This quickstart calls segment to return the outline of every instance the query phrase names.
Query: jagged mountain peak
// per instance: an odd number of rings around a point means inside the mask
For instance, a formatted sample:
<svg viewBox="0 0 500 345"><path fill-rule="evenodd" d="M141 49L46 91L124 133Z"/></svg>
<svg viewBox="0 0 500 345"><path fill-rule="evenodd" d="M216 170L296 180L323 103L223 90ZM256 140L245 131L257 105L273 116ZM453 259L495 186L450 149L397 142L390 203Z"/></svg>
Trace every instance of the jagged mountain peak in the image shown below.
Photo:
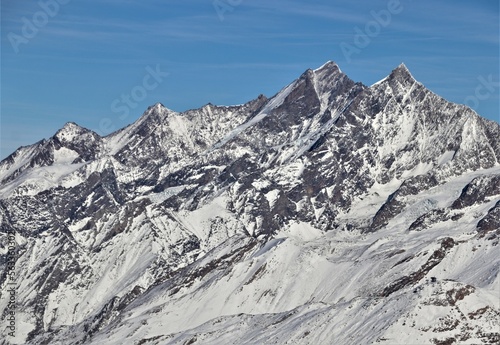
<svg viewBox="0 0 500 345"><path fill-rule="evenodd" d="M471 343L497 343L500 336L495 328L500 311L492 301L498 300L498 258L500 199L499 178L500 125L479 120L470 109L440 99L415 81L404 64L399 66L377 87L368 88L349 79L331 60L316 70L309 70L269 99L262 95L247 103L233 106L208 105L180 113L165 108L161 103L152 104L136 122L103 138L73 123L66 124L54 137L22 149L0 164L0 238L12 229L21 245L16 264L16 320L19 326L16 343L23 344L88 344L121 343L180 344L193 343L219 344L225 340L241 343L345 344L356 343L451 343L459 339ZM0 271L8 272L5 248L0 248ZM8 300L0 297L0 313L9 314ZM0 276L0 288L7 292L9 275Z"/></svg>
<svg viewBox="0 0 500 345"><path fill-rule="evenodd" d="M315 72L321 72L327 70L334 70L336 69L340 71L340 69L337 63L331 60L329 60L319 67L313 70Z"/></svg>
<svg viewBox="0 0 500 345"><path fill-rule="evenodd" d="M146 110L136 122L137 123L142 122L147 119L153 117L160 118L158 119L163 119L169 115L170 114L176 113L176 112L166 107L162 104L162 103L158 102L153 105L148 107Z"/></svg>
<svg viewBox="0 0 500 345"><path fill-rule="evenodd" d="M397 81L402 84L409 85L413 84L413 83L417 82L415 78L413 76L410 71L404 63L402 63L396 67L389 75L387 79L390 81Z"/></svg>
<svg viewBox="0 0 500 345"><path fill-rule="evenodd" d="M70 142L84 134L93 133L94 135L94 132L73 122L67 122L62 128L58 130L54 136L56 138L61 142Z"/></svg>
<svg viewBox="0 0 500 345"><path fill-rule="evenodd" d="M383 88L388 85L394 86L398 84L404 87L402 88L411 87L415 83L419 83L413 76L405 64L401 62L401 64L391 71L389 75L377 82L371 85L370 88L379 88L380 86Z"/></svg>
<svg viewBox="0 0 500 345"><path fill-rule="evenodd" d="M177 112L165 107L162 103L158 102L153 105L149 106L138 119L129 125L112 133L108 134L104 139L111 144L109 145L110 152L117 152L121 147L127 143L127 141L135 135L146 136L150 134L154 129L156 127L168 121L167 118Z"/></svg>
<svg viewBox="0 0 500 345"><path fill-rule="evenodd" d="M319 79L332 78L337 78L340 76L346 76L341 70L337 63L330 60L325 63L319 67L315 69L308 69L302 74L301 78L315 78Z"/></svg>
<svg viewBox="0 0 500 345"><path fill-rule="evenodd" d="M70 121L68 122L66 122L62 128L59 130L68 130L76 128L83 128L83 127L74 122Z"/></svg>
<svg viewBox="0 0 500 345"><path fill-rule="evenodd" d="M300 109L304 103L313 108L317 107L322 114L325 111L334 103L340 103L333 106L343 108L346 104L340 104L342 99L356 89L353 94L357 93L363 88L361 84L353 81L344 73L340 69L338 65L332 61L328 61L317 69L308 69L296 80L277 94L274 98L283 99L283 105L287 110L290 115L299 114L304 115L314 115L309 111L305 114ZM290 107L294 105L295 103L296 107ZM284 94L287 97L283 98Z"/></svg>
<svg viewBox="0 0 500 345"><path fill-rule="evenodd" d="M410 72L408 68L404 62L401 62L395 69L395 70L399 70L406 71L407 73L411 73Z"/></svg>

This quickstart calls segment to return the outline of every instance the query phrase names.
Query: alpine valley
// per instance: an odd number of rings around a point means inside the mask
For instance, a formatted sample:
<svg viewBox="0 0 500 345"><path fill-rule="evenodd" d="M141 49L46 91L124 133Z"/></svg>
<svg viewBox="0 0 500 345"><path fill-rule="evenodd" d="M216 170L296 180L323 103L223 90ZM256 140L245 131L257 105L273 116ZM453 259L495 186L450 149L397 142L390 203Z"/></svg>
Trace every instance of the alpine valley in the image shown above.
<svg viewBox="0 0 500 345"><path fill-rule="evenodd" d="M234 106L208 105L178 114L158 103L148 108L136 122L105 137L69 122L51 138L20 148L0 163L0 284L1 340L6 344L240 344L498 344L500 340L500 124L483 118L466 106L448 102L415 80L403 63L392 71L388 77L369 87L351 80L331 60L316 70L308 70L270 99L261 95L245 104ZM16 269L8 268L12 253L7 243L15 235ZM15 309L8 301L14 280ZM9 316L15 314L15 331L9 330Z"/></svg>

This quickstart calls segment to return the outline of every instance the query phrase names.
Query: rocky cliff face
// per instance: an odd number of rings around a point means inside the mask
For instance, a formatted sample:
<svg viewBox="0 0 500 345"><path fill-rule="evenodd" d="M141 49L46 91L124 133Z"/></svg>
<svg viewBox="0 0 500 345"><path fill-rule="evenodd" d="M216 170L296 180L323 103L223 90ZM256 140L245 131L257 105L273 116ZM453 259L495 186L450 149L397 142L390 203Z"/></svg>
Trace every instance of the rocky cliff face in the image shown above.
<svg viewBox="0 0 500 345"><path fill-rule="evenodd" d="M418 83L404 65L397 66L388 77L369 87L348 78L335 63L329 62L315 70L308 70L270 99L262 95L246 104L228 107L209 105L179 114L156 103L131 125L105 137L69 122L50 139L19 149L0 163L1 289L7 291L9 251L6 245L9 234L15 233L18 253L15 269L17 327L14 335L2 338L11 343L53 344L122 343L154 344L331 343L493 343L499 340L498 326L500 206L500 126L477 115L467 107L448 102ZM0 308L7 317L9 310L8 299L1 297Z"/></svg>

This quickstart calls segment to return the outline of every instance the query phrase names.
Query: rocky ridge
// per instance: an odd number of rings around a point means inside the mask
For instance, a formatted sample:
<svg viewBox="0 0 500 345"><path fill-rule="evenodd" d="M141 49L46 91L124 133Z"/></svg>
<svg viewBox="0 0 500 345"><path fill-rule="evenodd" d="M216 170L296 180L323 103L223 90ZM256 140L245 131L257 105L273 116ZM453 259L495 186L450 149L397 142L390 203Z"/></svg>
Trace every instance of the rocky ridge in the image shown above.
<svg viewBox="0 0 500 345"><path fill-rule="evenodd" d="M415 80L404 64L395 68L388 77L369 87L348 78L331 60L316 70L308 70L270 99L262 95L243 105L225 107L211 104L179 114L158 103L152 106L133 124L105 137L69 122L51 138L19 149L0 163L0 237L15 231L19 254L16 266L19 328L11 343L56 344L118 343L126 339L144 344L226 343L329 343L392 343L418 340L424 343L491 343L498 340L498 288L500 217L500 126L479 116L467 107L446 101ZM6 286L7 247L2 247L0 264L2 289ZM0 299L0 310L7 311L6 299Z"/></svg>

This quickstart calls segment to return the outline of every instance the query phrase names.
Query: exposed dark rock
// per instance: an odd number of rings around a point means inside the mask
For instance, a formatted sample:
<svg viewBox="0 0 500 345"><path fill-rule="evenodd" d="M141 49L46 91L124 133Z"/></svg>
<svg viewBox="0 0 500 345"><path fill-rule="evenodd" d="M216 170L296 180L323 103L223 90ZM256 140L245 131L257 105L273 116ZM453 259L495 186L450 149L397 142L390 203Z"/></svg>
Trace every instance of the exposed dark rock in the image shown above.
<svg viewBox="0 0 500 345"><path fill-rule="evenodd" d="M480 169L497 167L500 160L500 125L484 120L467 107L447 102L418 83L404 65L400 65L384 80L370 87L352 81L331 61L318 69L305 71L296 81L269 99L262 95L247 103L235 106L218 106L210 104L178 114L158 104L149 107L136 122L105 137L69 122L51 138L19 149L0 163L0 238L16 232L18 242L19 277L26 280L32 291L23 290L19 309L33 317L35 327L28 336L30 343L49 344L69 329L83 336L74 343L89 341L106 327L119 324L125 314L157 289L175 299L196 283L207 284L231 271L240 261L275 238L276 234L294 222L302 222L321 231L351 231L366 239L372 232L384 230L396 217L398 229L386 229L410 236L419 236L406 230L419 231L440 226L459 226L464 220L475 219L479 235L474 239L495 246L500 236L500 177L493 169L482 174ZM447 236L429 253L404 253L408 248L391 248L378 256L395 264L387 266L393 276L376 295L380 298L392 298L393 294L421 282L458 242ZM73 289L83 296L96 288L94 309L90 311L81 306L86 318L78 324L63 319L48 301L62 291L62 287ZM454 185L470 180L450 207L425 197L450 183ZM120 294L100 295L98 280L109 270L113 272L110 282L122 284ZM271 270L271 264L264 263L243 281L249 289ZM444 304L453 306L474 290L449 290ZM7 254L0 256L0 285L5 286L7 271ZM449 343L467 341L465 333L434 342ZM452 320L438 327L456 332L460 327ZM165 341L169 336L141 338L138 343ZM487 310L469 314L470 320L489 315ZM417 199L430 202L417 210L412 209ZM292 314L276 316L277 324L285 322ZM275 292L264 289L257 295L271 297ZM497 335L484 334L484 340L498 339ZM194 335L183 341L202 341ZM346 259L353 252L346 249Z"/></svg>

